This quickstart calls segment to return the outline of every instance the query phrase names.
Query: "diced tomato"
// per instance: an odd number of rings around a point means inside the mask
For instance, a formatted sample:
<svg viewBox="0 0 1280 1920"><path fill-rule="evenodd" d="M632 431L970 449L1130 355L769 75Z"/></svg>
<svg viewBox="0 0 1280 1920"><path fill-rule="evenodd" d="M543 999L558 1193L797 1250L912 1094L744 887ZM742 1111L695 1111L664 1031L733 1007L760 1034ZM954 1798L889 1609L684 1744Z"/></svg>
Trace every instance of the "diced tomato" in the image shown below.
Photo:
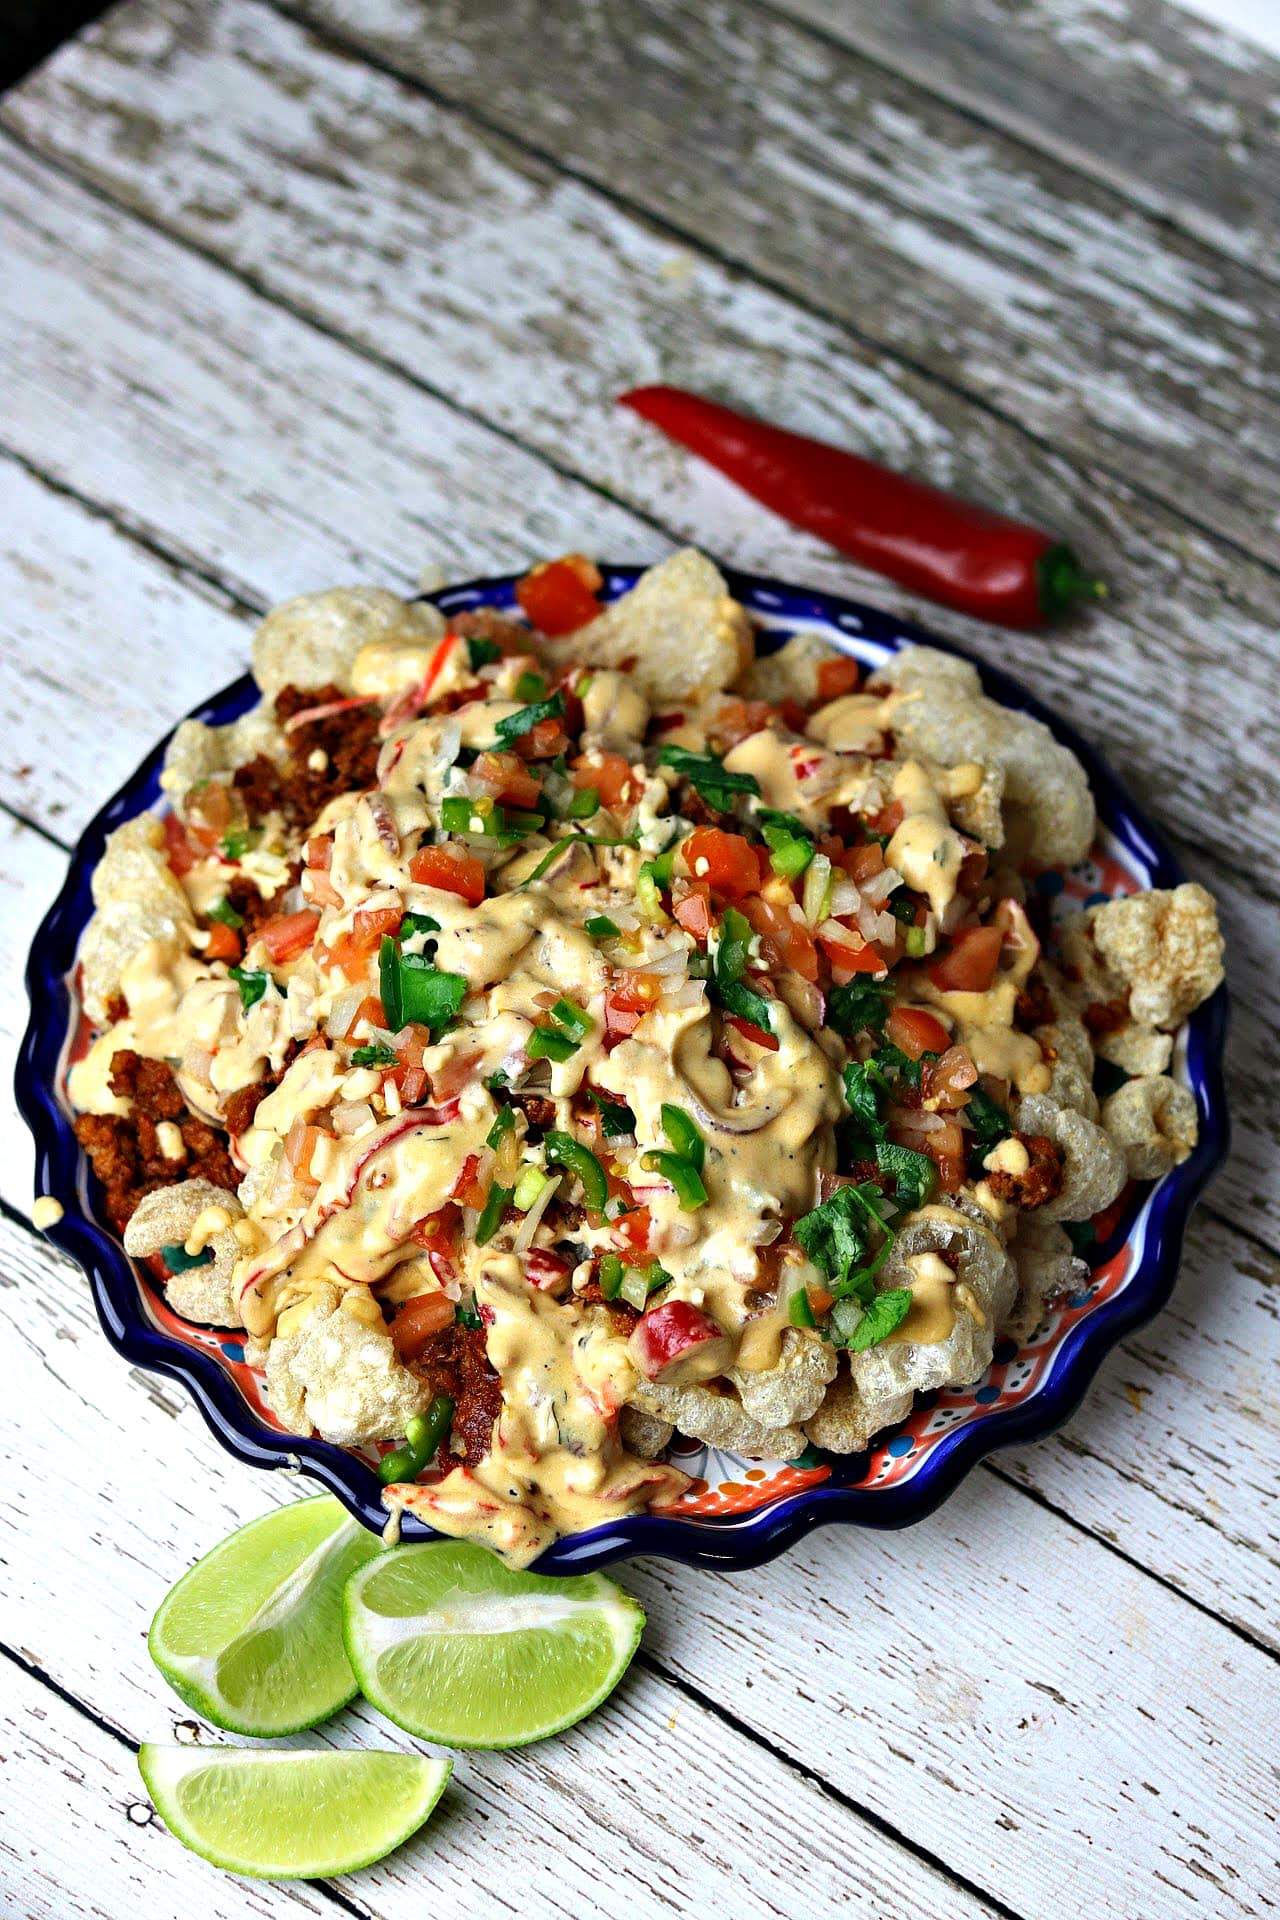
<svg viewBox="0 0 1280 1920"><path fill-rule="evenodd" d="M696 940L703 942L709 937L711 926L710 889L705 882L676 879L672 899L672 912L678 924Z"/></svg>
<svg viewBox="0 0 1280 1920"><path fill-rule="evenodd" d="M261 927L256 937L261 940L272 963L281 964L297 957L312 944L320 919L319 913L305 908L297 912L276 917Z"/></svg>
<svg viewBox="0 0 1280 1920"><path fill-rule="evenodd" d="M191 870L198 856L192 847L182 823L172 811L164 816L163 824L166 857L169 865L176 877L181 878Z"/></svg>
<svg viewBox="0 0 1280 1920"><path fill-rule="evenodd" d="M883 870L885 863L883 850L878 841L871 841L864 845L842 848L832 856L834 864L838 865L856 884L862 884Z"/></svg>
<svg viewBox="0 0 1280 1920"><path fill-rule="evenodd" d="M657 981L647 976L629 973L616 976L606 996L606 1022L605 1037L606 1045L611 1045L634 1032L641 1020L656 1002L660 989Z"/></svg>
<svg viewBox="0 0 1280 1920"><path fill-rule="evenodd" d="M768 1051L779 1051L779 1042L777 1037L739 1016L732 1014L725 1014L725 1022L752 1043Z"/></svg>
<svg viewBox="0 0 1280 1920"><path fill-rule="evenodd" d="M523 760L532 761L552 759L567 751L569 739L561 721L555 718L548 718L538 722L515 742L516 751Z"/></svg>
<svg viewBox="0 0 1280 1920"><path fill-rule="evenodd" d="M690 875L707 882L712 891L730 900L740 900L758 891L761 883L760 863L755 848L743 836L712 827L701 827L692 833L681 849L682 858Z"/></svg>
<svg viewBox="0 0 1280 1920"><path fill-rule="evenodd" d="M462 1223L461 1210L454 1202L447 1202L442 1208L416 1223L408 1236L417 1245L430 1252L453 1254L457 1253Z"/></svg>
<svg viewBox="0 0 1280 1920"><path fill-rule="evenodd" d="M924 1009L906 1006L894 1006L890 1012L885 1028L887 1039L910 1059L917 1060L927 1052L942 1054L950 1046L950 1034L941 1021Z"/></svg>
<svg viewBox="0 0 1280 1920"><path fill-rule="evenodd" d="M576 789L597 789L603 806L615 813L629 811L642 788L623 754L609 752L590 759L580 755L573 763L571 776Z"/></svg>
<svg viewBox="0 0 1280 1920"><path fill-rule="evenodd" d="M403 1105L411 1107L416 1106L426 1091L428 1077L423 1064L423 1053L430 1040L429 1032L421 1026L411 1025L398 1049L398 1063L386 1076L397 1084Z"/></svg>
<svg viewBox="0 0 1280 1920"><path fill-rule="evenodd" d="M931 1158L938 1169L939 1185L943 1191L954 1192L963 1184L965 1170L964 1134L958 1121L946 1118L940 1126L932 1123L941 1116L930 1116L930 1125L927 1130L913 1124L911 1114L896 1115L890 1126L891 1139Z"/></svg>
<svg viewBox="0 0 1280 1920"><path fill-rule="evenodd" d="M753 929L761 936L765 958L771 966L780 966L795 972L808 981L816 981L818 977L818 956L814 939L803 919L794 917L786 905L762 895L753 895L742 901L742 911Z"/></svg>
<svg viewBox="0 0 1280 1920"><path fill-rule="evenodd" d="M827 930L819 930L816 940L833 967L853 973L879 974L886 971L885 960L875 946L862 940L859 934L851 931L843 938Z"/></svg>
<svg viewBox="0 0 1280 1920"><path fill-rule="evenodd" d="M297 1179L317 1184L316 1179L311 1170L313 1157L316 1149L325 1136L320 1129L307 1123L300 1116L291 1126L284 1142L285 1158Z"/></svg>
<svg viewBox="0 0 1280 1920"><path fill-rule="evenodd" d="M479 1209L483 1207L486 1197L486 1189L477 1176L481 1157L479 1153L472 1153L467 1156L450 1191L450 1198L460 1201L462 1205Z"/></svg>
<svg viewBox="0 0 1280 1920"><path fill-rule="evenodd" d="M581 555L569 555L536 567L517 584L516 593L518 603L534 627L544 633L556 636L574 631L596 618L601 609L596 595L602 583L601 575L591 562Z"/></svg>
<svg viewBox="0 0 1280 1920"><path fill-rule="evenodd" d="M861 684L862 672L859 663L851 657L841 656L822 661L817 668L817 688L818 700L822 703L830 702L856 691Z"/></svg>
<svg viewBox="0 0 1280 1920"><path fill-rule="evenodd" d="M359 908L353 917L352 930L355 938L371 947L378 946L384 935L393 935L398 931L403 915L399 907Z"/></svg>
<svg viewBox="0 0 1280 1920"><path fill-rule="evenodd" d="M547 1289L572 1271L572 1265L567 1257L550 1250L531 1247L525 1258L525 1274L530 1283L540 1289Z"/></svg>
<svg viewBox="0 0 1280 1920"><path fill-rule="evenodd" d="M879 834L892 835L901 824L905 813L902 801L894 800L872 818L870 823L873 831Z"/></svg>
<svg viewBox="0 0 1280 1920"><path fill-rule="evenodd" d="M204 956L211 961L223 961L234 964L242 957L242 946L240 936L236 930L220 922L215 922L208 928L208 938Z"/></svg>
<svg viewBox="0 0 1280 1920"><path fill-rule="evenodd" d="M385 1011L379 995L368 995L361 1000L354 1013L347 1029L349 1035L364 1020L370 1027L386 1030L386 1022Z"/></svg>
<svg viewBox="0 0 1280 1920"><path fill-rule="evenodd" d="M953 938L949 949L929 965L927 972L934 985L944 991L986 992L994 982L999 962L1003 938L1000 928L995 926L979 926L960 930Z"/></svg>
<svg viewBox="0 0 1280 1920"><path fill-rule="evenodd" d="M241 816L238 798L226 782L212 779L206 781L188 796L187 837L199 848L207 852L217 851L224 837Z"/></svg>
<svg viewBox="0 0 1280 1920"><path fill-rule="evenodd" d="M486 751L480 754L472 770L474 778L490 790L498 801L515 808L533 810L542 798L541 785L516 753Z"/></svg>
<svg viewBox="0 0 1280 1920"><path fill-rule="evenodd" d="M417 1296L406 1301L399 1307L391 1324L391 1338L398 1358L403 1362L411 1362L420 1356L432 1338L454 1323L455 1315L454 1303L442 1292L436 1291Z"/></svg>
<svg viewBox="0 0 1280 1920"><path fill-rule="evenodd" d="M306 898L312 903L321 907L328 906L339 908L343 905L342 897L330 880L327 872L321 869L309 869L304 869L304 876L307 882L303 890Z"/></svg>
<svg viewBox="0 0 1280 1920"><path fill-rule="evenodd" d="M714 734L728 748L769 726L777 716L777 710L770 704L762 700L747 700L739 698L726 702L717 713L714 723Z"/></svg>
<svg viewBox="0 0 1280 1920"><path fill-rule="evenodd" d="M648 1206L640 1206L617 1216L612 1223L613 1233L618 1246L630 1252L639 1253L647 1251L649 1245L652 1222L651 1214Z"/></svg>
<svg viewBox="0 0 1280 1920"><path fill-rule="evenodd" d="M427 846L418 850L411 858L409 868L412 879L419 884L458 894L472 905L478 905L485 895L485 871L480 861L457 848L446 846Z"/></svg>
<svg viewBox="0 0 1280 1920"><path fill-rule="evenodd" d="M328 871L331 865L334 840L331 834L310 837L305 844L306 865L312 869Z"/></svg>

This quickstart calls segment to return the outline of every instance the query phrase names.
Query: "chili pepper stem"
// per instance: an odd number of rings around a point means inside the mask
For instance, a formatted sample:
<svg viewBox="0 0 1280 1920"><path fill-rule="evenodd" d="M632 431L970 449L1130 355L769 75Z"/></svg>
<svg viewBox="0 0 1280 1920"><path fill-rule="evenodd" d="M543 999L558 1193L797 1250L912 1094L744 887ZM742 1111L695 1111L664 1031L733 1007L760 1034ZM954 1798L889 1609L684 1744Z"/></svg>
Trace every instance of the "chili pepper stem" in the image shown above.
<svg viewBox="0 0 1280 1920"><path fill-rule="evenodd" d="M1037 580L1040 603L1046 619L1051 620L1069 612L1083 604L1105 598L1108 590L1104 580L1085 571L1072 549L1063 542L1047 549L1037 563Z"/></svg>

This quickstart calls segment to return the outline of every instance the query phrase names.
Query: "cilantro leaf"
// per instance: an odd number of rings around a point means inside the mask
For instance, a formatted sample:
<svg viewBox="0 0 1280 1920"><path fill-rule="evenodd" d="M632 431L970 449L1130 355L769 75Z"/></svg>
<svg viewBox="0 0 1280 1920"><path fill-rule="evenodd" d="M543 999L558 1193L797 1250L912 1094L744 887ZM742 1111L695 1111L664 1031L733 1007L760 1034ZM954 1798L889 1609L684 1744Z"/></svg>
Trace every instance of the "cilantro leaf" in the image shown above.
<svg viewBox="0 0 1280 1920"><path fill-rule="evenodd" d="M251 970L236 965L229 970L231 978L235 980L239 990L243 1010L248 1012L265 994L269 980L268 973Z"/></svg>
<svg viewBox="0 0 1280 1920"><path fill-rule="evenodd" d="M833 987L827 999L825 1025L844 1037L849 1038L864 1030L881 1031L889 1011L890 995L887 986L863 976L857 976L846 985Z"/></svg>
<svg viewBox="0 0 1280 1920"><path fill-rule="evenodd" d="M876 1161L882 1171L893 1176L895 1183L895 1196L900 1205L910 1210L920 1209L934 1192L937 1177L935 1163L926 1155L906 1147L881 1139L876 1148Z"/></svg>
<svg viewBox="0 0 1280 1920"><path fill-rule="evenodd" d="M666 744L659 750L658 765L669 767L692 785L702 798L717 812L731 811L736 796L744 794L759 796L761 791L758 780L753 775L729 772L718 758L710 755L700 755L673 744Z"/></svg>
<svg viewBox="0 0 1280 1920"><path fill-rule="evenodd" d="M970 1091L968 1102L964 1110L978 1140L986 1147L994 1145L1013 1131L1012 1123L1007 1113L979 1086L975 1085Z"/></svg>
<svg viewBox="0 0 1280 1920"><path fill-rule="evenodd" d="M565 704L562 692L558 691L550 697L525 706L496 724L495 731L499 745L508 745L529 732L543 720L562 717L565 712Z"/></svg>
<svg viewBox="0 0 1280 1920"><path fill-rule="evenodd" d="M911 1306L913 1296L910 1288L897 1288L875 1294L847 1344L850 1351L861 1352L882 1343L902 1323Z"/></svg>
<svg viewBox="0 0 1280 1920"><path fill-rule="evenodd" d="M600 1114L603 1134L608 1138L635 1134L636 1118L630 1107L624 1103L616 1101L594 1089L588 1088L586 1092Z"/></svg>

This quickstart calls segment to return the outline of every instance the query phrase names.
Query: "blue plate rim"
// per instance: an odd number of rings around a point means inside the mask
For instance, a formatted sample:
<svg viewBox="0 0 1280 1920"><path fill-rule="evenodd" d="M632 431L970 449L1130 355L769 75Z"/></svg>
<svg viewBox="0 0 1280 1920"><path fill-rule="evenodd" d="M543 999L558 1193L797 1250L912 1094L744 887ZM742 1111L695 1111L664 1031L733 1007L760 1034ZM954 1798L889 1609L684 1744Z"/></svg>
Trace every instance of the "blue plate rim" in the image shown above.
<svg viewBox="0 0 1280 1920"><path fill-rule="evenodd" d="M973 1467L995 1450L1049 1434L1074 1414L1105 1355L1127 1333L1160 1312L1173 1290L1190 1212L1227 1153L1231 1131L1222 1072L1229 999L1222 987L1186 1023L1187 1066L1200 1114L1200 1138L1194 1153L1151 1193L1141 1258L1124 1288L1073 1325L1055 1354L1047 1377L1021 1402L957 1427L933 1443L928 1460L910 1480L888 1488L811 1486L744 1517L715 1519L638 1514L557 1541L536 1563L543 1572L579 1572L642 1553L725 1570L751 1568L777 1555L815 1527L838 1521L885 1529L910 1525L935 1510ZM130 1363L184 1383L218 1442L246 1464L302 1472L332 1491L357 1518L376 1531L386 1523L376 1476L369 1464L327 1442L278 1433L260 1421L213 1353L184 1345L146 1319L132 1263L93 1213L87 1167L56 1089L72 1014L67 979L91 904L89 881L109 831L155 802L167 734L92 819L73 849L64 883L34 936L25 974L30 1014L18 1053L14 1093L36 1147L36 1192L57 1198L65 1211L45 1236L83 1268L108 1342ZM819 622L855 653L861 640L873 647L924 644L972 660L988 693L1042 721L1085 765L1103 823L1150 873L1153 886L1174 887L1187 877L1166 841L1095 749L1011 675L918 624L844 596L725 567L730 589L759 619L793 626ZM516 573L475 579L420 596L449 612L468 606L513 604ZM224 724L254 704L259 691L246 673L193 709L191 717ZM601 565L609 597L626 590L645 569L639 566ZM416 1520L405 1518L404 1537L436 1537Z"/></svg>

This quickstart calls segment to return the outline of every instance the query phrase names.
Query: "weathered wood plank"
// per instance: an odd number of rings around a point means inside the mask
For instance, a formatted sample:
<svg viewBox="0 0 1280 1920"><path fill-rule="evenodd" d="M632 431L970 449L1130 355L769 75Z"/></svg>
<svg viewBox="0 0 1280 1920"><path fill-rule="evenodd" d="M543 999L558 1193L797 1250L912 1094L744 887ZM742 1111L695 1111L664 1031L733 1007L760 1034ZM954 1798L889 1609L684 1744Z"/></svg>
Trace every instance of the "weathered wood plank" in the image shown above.
<svg viewBox="0 0 1280 1920"><path fill-rule="evenodd" d="M940 0L774 0L775 9L828 33L988 123L1094 177L1208 244L1273 276L1280 229L1280 61L1254 41L1195 18L1175 6L1132 0L1072 0L1072 4L1028 7L1023 0L971 0L961 9Z"/></svg>
<svg viewBox="0 0 1280 1920"><path fill-rule="evenodd" d="M121 1920L121 1916L199 1913L211 1920L267 1920L274 1916L319 1916L331 1920L343 1910L318 1887L259 1883L220 1874L171 1840L149 1803L130 1749L6 1659L1 1667L4 1705L0 1712L0 1766L4 1783L5 1819L0 1825L0 1895L9 1914L31 1920Z"/></svg>
<svg viewBox="0 0 1280 1920"><path fill-rule="evenodd" d="M524 1913L573 1920L585 1912L705 1914L730 1880L736 1914L764 1920L795 1912L791 1893L803 1884L809 1908L874 1920L900 1903L930 1920L986 1920L993 1910L677 1689L667 1676L639 1667L604 1710L570 1735L519 1755L458 1755L454 1782L425 1835L378 1868L336 1883L372 1916L419 1920L425 1906L448 1913ZM227 1462L177 1388L132 1377L107 1355L76 1277L6 1221L0 1224L0 1271L23 1307L0 1316L6 1379L19 1384L0 1414L0 1447L6 1462L0 1510L12 1536L4 1570L3 1634L34 1664L131 1737L172 1738L189 1713L164 1686L145 1654L145 1628L167 1586L226 1531L289 1494L286 1479L255 1476ZM406 1746L399 1732L363 1708L289 1744ZM28 1437L38 1426L42 1444L33 1458Z"/></svg>
<svg viewBox="0 0 1280 1920"><path fill-rule="evenodd" d="M664 373L750 397L799 428L836 433L1065 529L1108 571L1114 599L1098 617L1051 642L1019 642L943 614L935 623L1033 677L1188 835L1204 835L1207 819L1240 865L1280 891L1280 849L1270 828L1279 807L1280 721L1272 698L1275 581L1097 473L1081 474L926 381L896 376L787 302L687 256L589 194L475 136L393 83L316 49L297 28L251 6L207 18L219 44L206 60L165 30L166 61L147 81L152 143L145 160L100 126L89 147L111 149L110 184L294 303L530 441L552 460L734 559L857 591L912 612L910 599L851 568L617 414L611 398L628 381ZM1 350L15 375L14 441L24 453L185 553L206 549L254 597L275 598L313 564L330 581L323 545L403 579L423 558L422 516L451 558L476 498L483 560L573 529L565 544L652 553L654 534L472 431L253 299L15 156L5 187L24 272L9 277ZM341 191L316 192L311 169L334 124L350 149ZM67 274L67 258L91 260L93 273Z"/></svg>
<svg viewBox="0 0 1280 1920"><path fill-rule="evenodd" d="M34 928L51 902L66 869L66 855L25 824L0 811L0 1084L5 1092L0 1104L0 1199L29 1214L33 1190L34 1160L32 1140L9 1095L19 1040L26 1023L28 1009L24 981L27 953Z"/></svg>
<svg viewBox="0 0 1280 1920"><path fill-rule="evenodd" d="M736 1912L794 1912L794 1886L806 1886L806 1911L825 1911L839 1888L853 1911L964 1914L982 1910L670 1686L667 1667L1021 1913L1059 1911L1064 1880L1091 1912L1131 1920L1136 1911L1261 1915L1272 1849L1270 1756L1277 1728L1275 1666L1263 1655L987 1473L976 1475L935 1519L901 1536L824 1534L770 1568L727 1580L649 1564L624 1574L649 1607L651 1669L637 1672L606 1711L567 1739L517 1759L462 1757L454 1809L435 1849L356 1882L361 1899L379 1914L420 1912L424 1880L435 1895L466 1883L527 1888L548 1912L611 1911L634 1884L690 1913L714 1897L717 1874L731 1874ZM165 1585L228 1527L280 1496L280 1485L228 1466L180 1395L110 1364L68 1264L0 1224L0 1269L18 1286L23 1312L0 1316L0 1346L20 1393L4 1444L14 1446L41 1408L76 1402L76 1421L41 1421L41 1455L3 1476L4 1517L12 1526L7 1629L62 1686L86 1690L111 1723L164 1737L183 1715L148 1668L141 1632ZM526 1847L529 1830L561 1835L554 1871ZM336 1738L370 1738L371 1718L348 1715ZM80 1600L69 1619L57 1603L73 1583ZM982 1591L980 1614L956 1595Z"/></svg>
<svg viewBox="0 0 1280 1920"><path fill-rule="evenodd" d="M1109 465L1261 553L1278 554L1275 380L1280 304L1270 283L1179 235L1100 186L953 110L858 55L741 0L636 0L624 10L548 0L477 4L477 0L302 0L298 10L600 184L856 328L865 338L958 384L1058 446ZM110 81L112 99L146 110L139 71ZM57 87L79 63L55 63L54 80L36 86L46 104ZM528 86L528 46L556 85Z"/></svg>

